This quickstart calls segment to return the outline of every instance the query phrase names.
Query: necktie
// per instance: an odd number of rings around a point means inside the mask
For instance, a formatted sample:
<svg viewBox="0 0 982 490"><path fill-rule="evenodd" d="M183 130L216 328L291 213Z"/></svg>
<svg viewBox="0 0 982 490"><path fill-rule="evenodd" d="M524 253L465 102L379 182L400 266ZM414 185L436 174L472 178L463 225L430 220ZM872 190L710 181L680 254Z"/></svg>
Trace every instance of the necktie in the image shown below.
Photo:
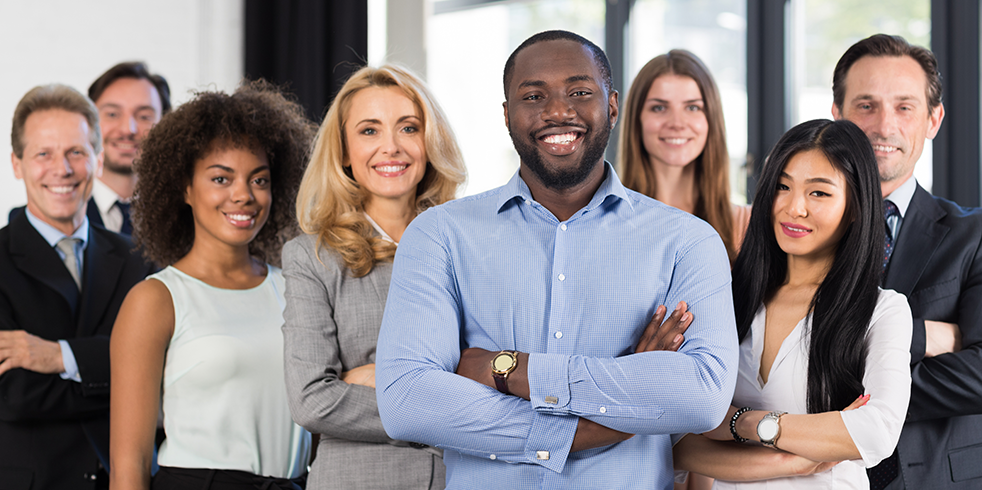
<svg viewBox="0 0 982 490"><path fill-rule="evenodd" d="M130 219L130 203L125 203L121 201L116 201L115 205L120 209L122 216L122 224L119 233L127 236L132 235L132 223Z"/></svg>
<svg viewBox="0 0 982 490"><path fill-rule="evenodd" d="M68 271L74 280L80 291L81 289L81 283L79 270L75 250L76 246L81 240L77 238L69 237L64 237L56 244L56 248L65 254L63 261Z"/></svg>
<svg viewBox="0 0 982 490"><path fill-rule="evenodd" d="M882 269L884 274L892 254L894 246L894 238L889 225L889 221L891 217L900 215L898 208L891 200L884 200L885 228L885 245Z"/></svg>

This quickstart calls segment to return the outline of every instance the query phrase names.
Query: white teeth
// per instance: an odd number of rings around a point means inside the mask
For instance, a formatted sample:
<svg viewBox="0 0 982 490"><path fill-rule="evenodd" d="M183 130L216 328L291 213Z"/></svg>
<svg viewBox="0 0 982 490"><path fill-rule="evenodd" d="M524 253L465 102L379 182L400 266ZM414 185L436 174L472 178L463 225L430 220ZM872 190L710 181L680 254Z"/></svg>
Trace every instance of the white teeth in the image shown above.
<svg viewBox="0 0 982 490"><path fill-rule="evenodd" d="M786 226L786 228L792 231L799 232L806 232L810 230L802 228L797 228L790 226Z"/></svg>
<svg viewBox="0 0 982 490"><path fill-rule="evenodd" d="M688 139L682 138L668 138L664 139L668 144L675 145L681 145L686 143Z"/></svg>
<svg viewBox="0 0 982 490"><path fill-rule="evenodd" d="M72 192L75 188L75 186L49 186L48 189L54 193L59 194L68 194Z"/></svg>
<svg viewBox="0 0 982 490"><path fill-rule="evenodd" d="M896 151L898 148L893 146L879 145L873 145L873 147L874 151L878 151L888 153Z"/></svg>
<svg viewBox="0 0 982 490"><path fill-rule="evenodd" d="M252 219L252 215L236 214L228 214L227 216L231 219L235 221L247 221Z"/></svg>
<svg viewBox="0 0 982 490"><path fill-rule="evenodd" d="M543 138L543 141L550 144L568 144L574 141L577 137L577 133L572 132L570 133L561 134L553 135L549 135Z"/></svg>
<svg viewBox="0 0 982 490"><path fill-rule="evenodd" d="M387 173L392 173L399 172L406 169L409 165L379 165L374 167L378 172Z"/></svg>

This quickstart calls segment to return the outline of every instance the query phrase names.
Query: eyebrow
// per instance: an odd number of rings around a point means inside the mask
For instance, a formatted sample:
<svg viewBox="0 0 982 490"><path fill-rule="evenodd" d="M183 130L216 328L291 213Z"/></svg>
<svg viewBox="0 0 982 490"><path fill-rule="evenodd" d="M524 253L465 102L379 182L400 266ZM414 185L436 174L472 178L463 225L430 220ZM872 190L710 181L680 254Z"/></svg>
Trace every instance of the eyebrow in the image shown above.
<svg viewBox="0 0 982 490"><path fill-rule="evenodd" d="M822 177L815 177L804 180L806 184L811 183L822 183L830 185L834 187L838 187L838 185L830 179ZM790 180L795 181L788 173L782 171L781 176Z"/></svg>
<svg viewBox="0 0 982 490"><path fill-rule="evenodd" d="M917 95L900 95L902 96L893 97L891 100L909 101L913 100L919 102ZM853 101L866 101L878 99L871 94L861 94L855 97L854 97Z"/></svg>
<svg viewBox="0 0 982 490"><path fill-rule="evenodd" d="M381 120L377 119L364 119L355 124L355 126L361 125L366 123L375 124L382 124ZM421 118L414 114L409 115L405 115L400 117L397 121L397 123L407 121L405 120L414 119L421 120Z"/></svg>
<svg viewBox="0 0 982 490"><path fill-rule="evenodd" d="M583 74L585 75L576 75L566 78L564 82L567 84L579 82L595 82L592 76ZM546 85L546 82L541 80L527 80L521 82L518 87L520 89L528 87L541 87Z"/></svg>
<svg viewBox="0 0 982 490"><path fill-rule="evenodd" d="M704 103L704 99L700 98L696 98L698 99L692 99L683 101L683 104L689 104L693 103L700 102ZM653 101L663 103L670 103L670 101L664 99L656 98L658 97L653 97L646 100L649 101Z"/></svg>
<svg viewBox="0 0 982 490"><path fill-rule="evenodd" d="M122 107L120 104L109 102L101 104L97 107L100 111L105 108L122 109ZM138 112L146 110L150 110L156 113L156 109L152 106L148 105L138 106L135 110L135 112Z"/></svg>

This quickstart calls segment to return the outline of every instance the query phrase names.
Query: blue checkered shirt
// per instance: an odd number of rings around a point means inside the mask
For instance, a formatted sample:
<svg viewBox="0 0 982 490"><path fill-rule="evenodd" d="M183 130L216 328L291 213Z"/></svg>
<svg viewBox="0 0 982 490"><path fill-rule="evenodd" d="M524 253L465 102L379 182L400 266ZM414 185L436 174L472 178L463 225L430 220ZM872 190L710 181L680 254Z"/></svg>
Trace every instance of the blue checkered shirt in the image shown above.
<svg viewBox="0 0 982 490"><path fill-rule="evenodd" d="M376 375L379 410L386 430L392 438L430 444L444 449L448 489L672 488L672 434L707 431L719 425L732 399L738 360L728 261L722 242L711 227L699 219L624 188L608 163L606 178L588 205L563 222L535 201L518 173L505 186L428 210L417 217L403 235L395 261L377 353ZM509 395L454 374L463 347L527 352L531 402ZM695 319L679 352L633 353L633 348L658 305L673 306L686 300ZM569 453L579 417L637 436L615 445Z"/></svg>

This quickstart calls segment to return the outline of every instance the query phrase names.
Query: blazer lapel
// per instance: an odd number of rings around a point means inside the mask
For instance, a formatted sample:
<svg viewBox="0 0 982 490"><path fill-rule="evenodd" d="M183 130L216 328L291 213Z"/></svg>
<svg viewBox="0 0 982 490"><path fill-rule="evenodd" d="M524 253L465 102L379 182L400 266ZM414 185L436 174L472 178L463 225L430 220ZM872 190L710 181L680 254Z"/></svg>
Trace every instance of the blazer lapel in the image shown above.
<svg viewBox="0 0 982 490"><path fill-rule="evenodd" d="M99 325L102 314L106 309L110 301L125 263L125 257L120 256L113 247L112 243L90 226L89 233L89 240L85 253L81 313L77 316L78 322L78 335L93 335L95 331L85 331L82 326L87 326L91 330Z"/></svg>
<svg viewBox="0 0 982 490"><path fill-rule="evenodd" d="M101 214L95 201L94 198L90 197L87 206L86 214L89 220L90 225L94 224L99 226L104 227L104 223L102 219Z"/></svg>
<svg viewBox="0 0 982 490"><path fill-rule="evenodd" d="M73 279L55 249L51 247L29 222L26 213L21 212L10 224L11 230L11 259L18 268L26 274L34 277L61 295L66 301L73 312L77 312L79 297L79 291Z"/></svg>
<svg viewBox="0 0 982 490"><path fill-rule="evenodd" d="M947 214L922 187L918 184L901 227L900 234L888 267L884 287L909 295L944 237L950 228L938 222Z"/></svg>

